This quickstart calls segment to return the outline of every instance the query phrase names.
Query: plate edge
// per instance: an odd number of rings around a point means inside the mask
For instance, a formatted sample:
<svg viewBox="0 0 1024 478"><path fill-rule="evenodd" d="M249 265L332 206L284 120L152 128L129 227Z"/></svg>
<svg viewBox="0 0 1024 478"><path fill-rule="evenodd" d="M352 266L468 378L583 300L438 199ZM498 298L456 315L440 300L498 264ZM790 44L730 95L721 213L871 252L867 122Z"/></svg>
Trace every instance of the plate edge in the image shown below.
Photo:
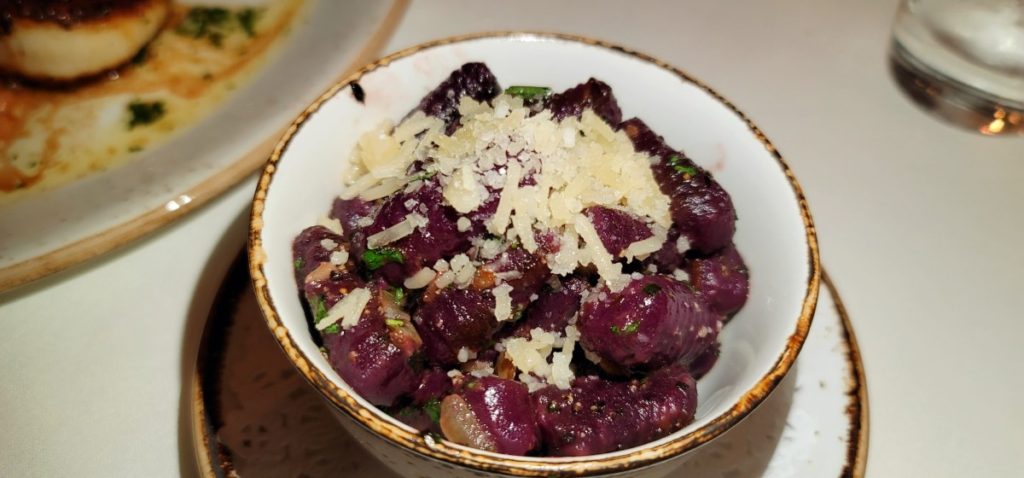
<svg viewBox="0 0 1024 478"><path fill-rule="evenodd" d="M176 192L191 197L191 201L172 211L162 207L153 208L115 226L60 247L0 269L0 293L6 292L70 268L126 245L176 220L215 199L261 167L288 126L284 125L225 168L185 190ZM331 81L331 85L347 77L358 68L374 60L394 33L409 4L409 0L392 0L391 4L377 28L344 70Z"/></svg>
<svg viewBox="0 0 1024 478"><path fill-rule="evenodd" d="M843 325L843 335L847 348L847 361L850 366L852 383L848 387L849 402L846 413L850 420L846 462L840 474L840 478L861 478L865 476L868 445L869 411L866 381L861 354L849 316L834 282L822 266L822 280L833 300L836 311ZM199 472L205 478L222 478L226 476L239 477L232 463L215 462L210 453L210 443L217 438L208 434L210 427L205 408L205 398L202 387L202 362L205 356L201 354L197 357L190 384L191 389L188 395L191 405L190 411L192 415L189 420L192 425L191 436ZM222 297L230 288L223 285L230 281L248 281L248 270L238 271L238 263L234 263L225 275L211 311L226 298ZM207 340L207 329L203 330L200 351Z"/></svg>
<svg viewBox="0 0 1024 478"><path fill-rule="evenodd" d="M848 312L830 275L823 268L822 281L833 300L835 309L843 324L843 333L847 348L847 360L852 372L852 382L848 384L847 393L849 397L846 413L850 420L851 425L848 436L846 462L839 477L863 478L866 472L867 456L869 445L869 405L866 376L858 342Z"/></svg>

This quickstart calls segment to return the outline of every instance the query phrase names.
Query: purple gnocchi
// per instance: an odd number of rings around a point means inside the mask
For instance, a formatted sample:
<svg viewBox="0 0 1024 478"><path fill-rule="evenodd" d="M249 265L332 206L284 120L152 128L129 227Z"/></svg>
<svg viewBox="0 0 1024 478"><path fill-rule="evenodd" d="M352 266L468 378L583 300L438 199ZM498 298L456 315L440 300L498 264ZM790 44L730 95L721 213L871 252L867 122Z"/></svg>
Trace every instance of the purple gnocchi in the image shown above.
<svg viewBox="0 0 1024 478"><path fill-rule="evenodd" d="M468 62L443 80L392 130L378 129L353 152L357 175L319 223L300 232L293 242L295 278L309 314L309 329L320 337L328 362L354 391L381 410L423 432L441 433L450 442L511 455L582 456L634 447L676 432L693 421L698 399L695 381L709 372L724 352L717 338L726 318L742 308L750 291L750 273L732 242L737 218L730 198L713 177L637 119L624 120L611 86L594 78L559 93L542 86L511 86L504 91L485 64ZM650 171L628 178L629 171Z"/></svg>

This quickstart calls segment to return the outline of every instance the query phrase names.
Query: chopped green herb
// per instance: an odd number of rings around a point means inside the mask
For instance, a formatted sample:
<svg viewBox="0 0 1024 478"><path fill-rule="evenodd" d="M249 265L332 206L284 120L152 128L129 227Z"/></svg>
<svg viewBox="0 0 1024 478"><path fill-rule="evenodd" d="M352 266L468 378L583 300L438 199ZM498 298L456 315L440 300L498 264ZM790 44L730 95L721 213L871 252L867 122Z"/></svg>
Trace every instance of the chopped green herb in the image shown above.
<svg viewBox="0 0 1024 478"><path fill-rule="evenodd" d="M390 318L385 320L387 326L393 328L399 328L404 326L405 322L401 319L396 319Z"/></svg>
<svg viewBox="0 0 1024 478"><path fill-rule="evenodd" d="M686 175L693 176L697 174L697 172L696 168L691 167L687 166L678 166L674 168L675 170L682 173Z"/></svg>
<svg viewBox="0 0 1024 478"><path fill-rule="evenodd" d="M341 329L340 325L337 322L326 327L322 332L325 334L336 334L340 333Z"/></svg>
<svg viewBox="0 0 1024 478"><path fill-rule="evenodd" d="M317 322L326 317L328 311L327 310L324 300L322 296L315 296L310 300L310 304L314 317L314 321Z"/></svg>
<svg viewBox="0 0 1024 478"><path fill-rule="evenodd" d="M160 119L166 112L163 101L144 102L136 100L128 104L128 110L130 114L129 129L133 129L137 126L146 125L150 124Z"/></svg>
<svg viewBox="0 0 1024 478"><path fill-rule="evenodd" d="M430 400L423 405L423 410L430 419L436 423L438 423L440 419L440 403L436 398Z"/></svg>
<svg viewBox="0 0 1024 478"><path fill-rule="evenodd" d="M362 259L367 268L372 271L378 269L391 262L400 263L404 263L404 256L401 251L393 248L385 248L381 249L370 249L365 251L362 256Z"/></svg>
<svg viewBox="0 0 1024 478"><path fill-rule="evenodd" d="M683 164L683 159L677 155L670 156L669 163L674 170L687 176L693 176L697 175L698 171L696 168Z"/></svg>
<svg viewBox="0 0 1024 478"><path fill-rule="evenodd" d="M644 286L643 289L644 293L648 295L654 295L661 291L661 288L658 284L651 283Z"/></svg>
<svg viewBox="0 0 1024 478"><path fill-rule="evenodd" d="M302 269L304 265L304 259L300 257L301 258L296 258L294 261L294 267L296 271L298 271Z"/></svg>
<svg viewBox="0 0 1024 478"><path fill-rule="evenodd" d="M228 10L221 8L196 7L189 10L185 18L177 27L175 31L182 35L190 36L194 38L201 38L210 34L215 29L223 28L230 17Z"/></svg>
<svg viewBox="0 0 1024 478"><path fill-rule="evenodd" d="M395 302L401 304L404 300L406 292L402 287L394 287L391 292Z"/></svg>
<svg viewBox="0 0 1024 478"><path fill-rule="evenodd" d="M250 37L255 37L255 25L262 12L259 10L251 8L246 8L236 13L236 18L245 33Z"/></svg>
<svg viewBox="0 0 1024 478"><path fill-rule="evenodd" d="M184 19L175 29L178 34L198 39L205 38L213 45L218 47L222 46L226 37L234 32L242 31L250 38L256 35L256 25L262 13L260 9L247 8L233 12L223 8L196 7L189 10Z"/></svg>
<svg viewBox="0 0 1024 478"><path fill-rule="evenodd" d="M474 390L480 386L479 382L473 381L466 384L465 387L466 388L470 390Z"/></svg>
<svg viewBox="0 0 1024 478"><path fill-rule="evenodd" d="M637 332L639 328L639 322L635 321L630 321L625 324L625 326L620 329L618 326L611 326L610 328L613 334L618 335L624 335L633 334Z"/></svg>
<svg viewBox="0 0 1024 478"><path fill-rule="evenodd" d="M551 89L547 87L531 86L510 86L505 91L506 94L519 97L527 101L531 101L545 98L551 93Z"/></svg>
<svg viewBox="0 0 1024 478"><path fill-rule="evenodd" d="M139 50L133 57L130 61L134 66L139 66L145 63L148 59L148 46L145 46Z"/></svg>
<svg viewBox="0 0 1024 478"><path fill-rule="evenodd" d="M412 177L412 181L416 181L419 180L424 181L433 177L438 173L435 171L426 171L428 172L423 172L417 175Z"/></svg>

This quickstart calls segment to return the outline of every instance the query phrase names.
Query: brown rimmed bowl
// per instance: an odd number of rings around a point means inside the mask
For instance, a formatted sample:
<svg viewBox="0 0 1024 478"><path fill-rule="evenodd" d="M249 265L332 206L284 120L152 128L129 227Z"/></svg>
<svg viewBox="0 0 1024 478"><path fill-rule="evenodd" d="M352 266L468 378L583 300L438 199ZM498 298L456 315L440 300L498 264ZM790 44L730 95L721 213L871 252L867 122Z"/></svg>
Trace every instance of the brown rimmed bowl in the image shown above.
<svg viewBox="0 0 1024 478"><path fill-rule="evenodd" d="M659 476L671 470L685 454L721 435L751 412L771 393L793 364L808 333L818 298L820 272L815 229L799 184L777 150L757 126L726 99L691 75L646 55L600 41L559 34L509 32L466 36L435 41L397 52L367 66L327 91L293 122L265 166L253 201L248 261L258 301L272 333L297 369L330 403L344 425L383 462L407 476L585 476L604 475ZM353 392L330 366L311 338L293 275L291 239L326 213L333 199L343 188L341 180L358 137L384 120L398 121L450 72L467 61L485 61L502 84L547 85L558 91L594 76L612 85L625 117L637 116L712 173L731 195L739 217L735 240L751 271L751 295L746 307L721 331L722 355L716 367L697 383L700 400L696 420L680 431L638 447L592 456L564 458L510 456L473 449L424 435L381 412Z"/></svg>

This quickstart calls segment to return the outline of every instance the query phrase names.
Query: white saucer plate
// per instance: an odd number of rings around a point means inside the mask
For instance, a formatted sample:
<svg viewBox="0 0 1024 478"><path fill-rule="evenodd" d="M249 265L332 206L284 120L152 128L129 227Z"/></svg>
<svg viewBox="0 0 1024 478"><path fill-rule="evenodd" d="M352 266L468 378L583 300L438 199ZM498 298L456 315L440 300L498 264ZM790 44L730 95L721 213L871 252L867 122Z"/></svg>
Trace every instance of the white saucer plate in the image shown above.
<svg viewBox="0 0 1024 478"><path fill-rule="evenodd" d="M379 477L390 478L398 476L372 457L341 426L322 399L291 366L265 327L243 262L236 262L224 281L205 328L191 391L192 437L200 473L206 477ZM852 326L832 281L825 275L825 293L821 294L812 328L796 365L769 398L747 418L724 435L691 453L671 476L739 478L744 477L863 477L867 458L868 406L864 372Z"/></svg>

